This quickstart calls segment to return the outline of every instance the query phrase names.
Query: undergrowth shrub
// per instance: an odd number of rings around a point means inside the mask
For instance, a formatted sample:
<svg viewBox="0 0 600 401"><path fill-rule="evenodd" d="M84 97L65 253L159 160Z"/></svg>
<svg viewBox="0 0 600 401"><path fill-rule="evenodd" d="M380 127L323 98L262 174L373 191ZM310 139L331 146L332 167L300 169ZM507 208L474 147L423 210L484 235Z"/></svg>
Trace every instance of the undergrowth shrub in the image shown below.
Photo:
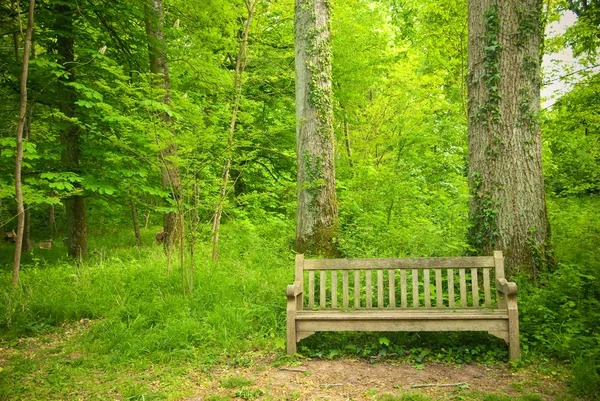
<svg viewBox="0 0 600 401"><path fill-rule="evenodd" d="M219 261L213 262L210 258L210 247L205 242L198 245L195 272L195 286L193 295L182 296L180 270L175 258L169 275L166 270L166 258L161 246L157 245L139 250L126 250L115 247L111 253L102 251L78 267L63 262L52 266L23 266L20 286L14 291L10 286L10 273L7 268L0 272L0 331L19 336L34 334L44 329L84 318L93 319L90 330L80 342L88 350L108 357L111 363L127 362L139 358L161 361L206 355L209 359L216 355L242 351L274 337L285 337L285 299L283 290L293 277L293 254L289 248L293 233L289 224L279 221L256 226L247 221L230 222L222 228Z"/></svg>

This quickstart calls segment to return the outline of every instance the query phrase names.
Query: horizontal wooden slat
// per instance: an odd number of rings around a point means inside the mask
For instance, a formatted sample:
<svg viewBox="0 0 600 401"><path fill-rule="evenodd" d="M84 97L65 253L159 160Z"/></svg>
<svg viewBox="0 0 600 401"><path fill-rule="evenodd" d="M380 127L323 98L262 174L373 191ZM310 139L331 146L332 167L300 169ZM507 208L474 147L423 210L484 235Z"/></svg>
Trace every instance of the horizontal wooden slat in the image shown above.
<svg viewBox="0 0 600 401"><path fill-rule="evenodd" d="M370 309L364 309L348 311L344 311L340 309L310 310L297 311L297 316L307 316L312 315L325 317L334 315L347 316L365 316L378 315L393 316L416 315L430 315L434 316L441 315L455 315L459 316L466 315L479 315L483 316L494 315L508 316L507 310L498 308L492 309L470 308L442 309L414 309L410 308L406 309L384 310Z"/></svg>
<svg viewBox="0 0 600 401"><path fill-rule="evenodd" d="M367 270L390 269L422 269L426 268L430 269L457 268L494 267L494 257L454 257L452 258L415 258L397 259L389 258L357 259L304 259L304 270L351 270L356 269Z"/></svg>
<svg viewBox="0 0 600 401"><path fill-rule="evenodd" d="M464 319L454 320L442 320L438 319L426 320L419 319L409 320L382 320L384 319L367 320L296 320L297 332L340 331L374 331L397 332L406 331L413 332L430 331L434 332L445 331L483 331L506 332L508 329L508 319L481 318L469 320Z"/></svg>
<svg viewBox="0 0 600 401"><path fill-rule="evenodd" d="M426 311L422 310L415 310L411 311L407 310L383 311L372 309L370 310L365 310L348 312L331 310L305 311L298 311L296 315L296 320L349 320L353 319L360 320L396 320L400 319L415 320L456 320L465 319L469 320L478 319L509 319L506 310L498 310L466 309L445 312L441 310L431 309Z"/></svg>

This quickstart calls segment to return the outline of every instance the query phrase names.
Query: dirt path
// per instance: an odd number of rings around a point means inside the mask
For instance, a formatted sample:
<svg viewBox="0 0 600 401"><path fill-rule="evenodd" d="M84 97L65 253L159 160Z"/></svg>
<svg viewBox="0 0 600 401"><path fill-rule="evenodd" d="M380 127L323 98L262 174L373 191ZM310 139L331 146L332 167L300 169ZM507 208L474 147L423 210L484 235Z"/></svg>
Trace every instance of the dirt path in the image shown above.
<svg viewBox="0 0 600 401"><path fill-rule="evenodd" d="M264 395L260 399L285 400L372 400L385 394L400 396L405 393L419 393L437 399L482 399L482 393L494 393L517 397L524 394L538 394L542 399L552 400L564 397L564 387L561 380L554 376L528 370L513 372L506 366L497 366L465 365L458 367L441 364L425 364L422 370L417 369L411 365L384 362L372 364L366 361L348 360L313 360L303 362L301 366L273 367L268 365L240 368L224 368L216 370L201 382L202 393L186 401L195 401L233 397L243 395L243 389L247 389L246 394ZM467 383L461 386L412 388L416 385L433 384L457 384ZM237 380L250 383L237 389L228 384Z"/></svg>

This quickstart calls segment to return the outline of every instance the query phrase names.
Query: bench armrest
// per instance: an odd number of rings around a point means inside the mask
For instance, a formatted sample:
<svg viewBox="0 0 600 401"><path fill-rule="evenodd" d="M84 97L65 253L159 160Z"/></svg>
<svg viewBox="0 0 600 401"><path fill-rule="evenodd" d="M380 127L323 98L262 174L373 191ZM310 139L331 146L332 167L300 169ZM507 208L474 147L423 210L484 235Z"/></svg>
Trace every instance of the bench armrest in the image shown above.
<svg viewBox="0 0 600 401"><path fill-rule="evenodd" d="M299 281L295 281L293 285L288 285L286 290L286 294L288 298L294 298L301 294L302 294L303 290L300 282Z"/></svg>
<svg viewBox="0 0 600 401"><path fill-rule="evenodd" d="M517 284L514 282L510 282L503 278L501 279L497 279L496 282L496 290L506 295L517 295L518 290L517 288Z"/></svg>

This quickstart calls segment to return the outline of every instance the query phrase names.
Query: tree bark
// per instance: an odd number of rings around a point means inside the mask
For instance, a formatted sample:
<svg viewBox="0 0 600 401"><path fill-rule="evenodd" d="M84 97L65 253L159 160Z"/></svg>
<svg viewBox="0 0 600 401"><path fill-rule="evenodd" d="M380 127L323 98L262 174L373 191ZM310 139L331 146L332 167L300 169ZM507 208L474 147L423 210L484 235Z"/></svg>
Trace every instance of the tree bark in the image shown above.
<svg viewBox="0 0 600 401"><path fill-rule="evenodd" d="M228 134L226 154L226 160L222 172L222 182L219 193L219 197L214 215L212 231L213 235L213 243L212 260L217 260L220 223L223 210L223 203L227 194L227 189L230 173L233 140L237 119L237 115L242 92L242 77L247 61L247 47L248 37L253 15L254 8L259 0L247 0L245 3L247 11L247 17L243 35L236 59L236 66L234 80L234 88L232 112Z"/></svg>
<svg viewBox="0 0 600 401"><path fill-rule="evenodd" d="M24 203L23 207L24 213L24 221L22 247L22 253L27 253L31 252L32 248L31 233L31 217L30 209Z"/></svg>
<svg viewBox="0 0 600 401"><path fill-rule="evenodd" d="M337 221L337 205L335 189L334 146L331 69L330 22L330 3L325 0L296 0L295 9L296 124L297 180L297 207L296 248L297 252L318 254L329 256L335 253L332 241Z"/></svg>
<svg viewBox="0 0 600 401"><path fill-rule="evenodd" d="M352 155L352 151L350 137L349 123L346 115L344 115L344 136L347 154L349 162L351 169L354 169L354 164Z"/></svg>
<svg viewBox="0 0 600 401"><path fill-rule="evenodd" d="M73 87L65 85L76 81L74 66L74 41L73 18L75 11L72 5L65 3L56 6L56 21L58 30L57 45L59 60L68 72L68 76L61 76L59 80L58 95L60 105L59 109L68 119L75 118L75 108L76 94ZM81 195L77 194L65 199L65 205L67 225L67 243L69 256L75 259L81 259L87 257L88 249L88 243L85 206L85 198ZM77 126L70 121L68 127L62 130L60 136L62 144L64 148L61 155L61 160L65 171L80 174L79 159L79 131ZM74 183L77 192L81 190L80 184Z"/></svg>
<svg viewBox="0 0 600 401"><path fill-rule="evenodd" d="M145 25L148 43L150 70L154 75L153 82L154 86L164 90L162 101L170 107L171 102L169 69L163 27L163 11L162 0L147 0L145 7ZM172 137L168 138L167 145L160 150L162 186L169 191L178 208L177 212L164 213L164 229L165 233L164 242L165 247L170 248L180 238L179 231L184 229L182 222L180 204L181 200L181 187L179 170L174 160L177 156L177 147L174 141L173 122L171 117L165 112L160 112L160 119L168 126Z"/></svg>
<svg viewBox="0 0 600 401"><path fill-rule="evenodd" d="M27 253L31 252L33 248L33 244L31 240L31 212L29 207L24 203L24 227L22 247L22 253ZM30 140L31 126L32 122L33 114L34 103L31 103L27 109L27 114L23 134L23 138L26 142ZM30 52L30 59L35 59L35 49L32 41Z"/></svg>
<svg viewBox="0 0 600 401"><path fill-rule="evenodd" d="M25 124L26 111L27 107L27 81L30 50L33 27L35 0L30 0L29 5L27 30L25 38L22 72L20 82L20 110L16 136L16 150L15 177L15 189L17 205L17 235L15 247L12 283L14 287L18 286L23 237L25 217L21 177L21 172L23 156L23 132Z"/></svg>
<svg viewBox="0 0 600 401"><path fill-rule="evenodd" d="M488 0L469 0L469 53L468 57L469 79L469 183L471 191L470 214L472 225L470 239L474 247L483 254L491 255L494 250L502 250L506 257L509 274L521 269L536 277L539 271L553 264L549 225L547 217L542 168L540 126L538 116L540 108L540 88L541 2L537 0L507 1Z"/></svg>
<svg viewBox="0 0 600 401"><path fill-rule="evenodd" d="M15 16L15 23L20 29L12 34L15 59L17 63L21 62L21 58L19 52L19 32L23 33L22 32L22 27L20 11L19 4L17 0L11 0L11 10Z"/></svg>

